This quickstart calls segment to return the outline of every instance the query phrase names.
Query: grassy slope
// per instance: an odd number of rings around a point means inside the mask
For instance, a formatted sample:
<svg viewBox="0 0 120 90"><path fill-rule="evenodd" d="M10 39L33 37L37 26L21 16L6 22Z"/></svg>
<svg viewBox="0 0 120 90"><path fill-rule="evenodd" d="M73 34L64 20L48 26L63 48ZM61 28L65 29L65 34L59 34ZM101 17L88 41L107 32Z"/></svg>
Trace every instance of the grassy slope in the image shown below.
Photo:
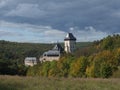
<svg viewBox="0 0 120 90"><path fill-rule="evenodd" d="M0 90L120 90L120 79L85 79L75 78L77 79L69 78L68 79L62 78L48 78L32 77L26 77L10 76L0 76Z"/></svg>

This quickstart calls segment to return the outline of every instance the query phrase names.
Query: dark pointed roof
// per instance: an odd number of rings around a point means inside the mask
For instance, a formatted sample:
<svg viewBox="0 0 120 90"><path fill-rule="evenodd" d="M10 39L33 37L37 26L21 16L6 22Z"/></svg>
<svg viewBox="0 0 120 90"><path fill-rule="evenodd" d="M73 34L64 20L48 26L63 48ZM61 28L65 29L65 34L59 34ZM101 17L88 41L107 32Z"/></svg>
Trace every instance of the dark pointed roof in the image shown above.
<svg viewBox="0 0 120 90"><path fill-rule="evenodd" d="M56 50L62 52L63 50L62 46L58 43L54 46L53 50Z"/></svg>
<svg viewBox="0 0 120 90"><path fill-rule="evenodd" d="M72 33L68 33L65 38L64 40L76 40L76 39L73 35Z"/></svg>

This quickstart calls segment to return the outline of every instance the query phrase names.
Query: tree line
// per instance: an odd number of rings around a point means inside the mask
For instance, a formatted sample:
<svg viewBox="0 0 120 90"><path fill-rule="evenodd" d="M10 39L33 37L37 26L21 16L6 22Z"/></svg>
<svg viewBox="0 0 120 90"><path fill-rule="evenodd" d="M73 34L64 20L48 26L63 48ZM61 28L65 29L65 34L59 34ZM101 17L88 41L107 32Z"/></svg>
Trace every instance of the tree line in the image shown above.
<svg viewBox="0 0 120 90"><path fill-rule="evenodd" d="M37 57L38 60L39 58L43 53L44 52L48 50L52 49L55 44L56 43L51 44L35 43L22 43L12 42L1 40L0 41L0 74L5 75L3 74L16 75L26 75L28 69L29 68L24 66L24 61L25 57ZM87 46L91 43L87 42L85 43L79 43L77 44L79 48L80 47ZM63 45L65 44L61 43L63 47Z"/></svg>
<svg viewBox="0 0 120 90"><path fill-rule="evenodd" d="M38 63L40 64L33 66L35 67L29 67L28 72L27 70L27 75L30 76L37 76L54 77L86 77L103 78L107 78L111 77L114 72L118 70L118 66L120 65L120 35L116 34L118 35L112 35L105 38L99 41L94 41L92 45L88 47L77 49L77 51L73 54L63 54L59 61L54 61L50 62Z"/></svg>
<svg viewBox="0 0 120 90"><path fill-rule="evenodd" d="M0 43L0 74L18 75L26 75L27 67L24 66L24 61L25 57L35 57L39 58L40 54L41 56L43 52L53 47L53 44L47 44L31 43L22 43L12 42L1 40Z"/></svg>

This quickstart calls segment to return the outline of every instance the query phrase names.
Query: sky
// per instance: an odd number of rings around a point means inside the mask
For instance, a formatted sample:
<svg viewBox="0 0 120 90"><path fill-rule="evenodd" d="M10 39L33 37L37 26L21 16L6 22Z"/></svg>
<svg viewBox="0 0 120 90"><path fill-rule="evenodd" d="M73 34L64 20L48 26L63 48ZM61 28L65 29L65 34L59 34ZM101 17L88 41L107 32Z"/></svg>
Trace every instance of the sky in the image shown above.
<svg viewBox="0 0 120 90"><path fill-rule="evenodd" d="M66 35L69 32L73 33L75 37L76 37L78 42L83 42L90 41L99 40L105 37L114 33L120 33L120 0L0 0L0 40L4 40L16 42L22 42L43 43L63 42Z"/></svg>

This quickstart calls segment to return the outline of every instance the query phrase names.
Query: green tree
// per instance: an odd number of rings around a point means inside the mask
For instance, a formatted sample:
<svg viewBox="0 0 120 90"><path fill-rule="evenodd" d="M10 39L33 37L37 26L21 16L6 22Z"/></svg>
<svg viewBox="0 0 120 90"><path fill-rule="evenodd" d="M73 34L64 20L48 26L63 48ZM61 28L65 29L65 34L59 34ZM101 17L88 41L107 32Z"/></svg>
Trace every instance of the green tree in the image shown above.
<svg viewBox="0 0 120 90"><path fill-rule="evenodd" d="M50 62L50 69L48 75L49 77L53 77L57 76L58 72L57 63L57 61L54 61Z"/></svg>
<svg viewBox="0 0 120 90"><path fill-rule="evenodd" d="M100 71L102 79L103 78L107 78L111 76L112 74L112 68L109 64L103 63L101 66Z"/></svg>
<svg viewBox="0 0 120 90"><path fill-rule="evenodd" d="M48 77L49 72L50 68L50 63L51 62L47 61L43 63L42 66L42 74L41 72L42 76Z"/></svg>
<svg viewBox="0 0 120 90"><path fill-rule="evenodd" d="M85 72L87 67L87 62L88 64L87 59L87 58L83 56L81 56L81 57L71 64L70 73L71 76L76 77L81 77L85 76Z"/></svg>

